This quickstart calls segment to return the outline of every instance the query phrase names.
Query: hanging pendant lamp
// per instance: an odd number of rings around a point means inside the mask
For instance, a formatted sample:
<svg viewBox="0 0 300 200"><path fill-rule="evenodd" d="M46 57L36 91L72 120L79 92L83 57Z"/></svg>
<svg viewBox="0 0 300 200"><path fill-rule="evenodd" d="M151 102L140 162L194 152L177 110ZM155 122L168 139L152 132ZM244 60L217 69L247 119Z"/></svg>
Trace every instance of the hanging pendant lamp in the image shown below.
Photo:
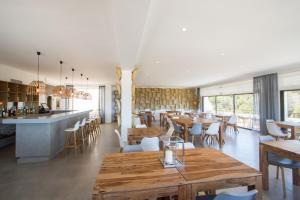
<svg viewBox="0 0 300 200"><path fill-rule="evenodd" d="M88 91L88 82L89 78L87 77L86 81L87 79L86 92L84 95L84 99L88 100L92 100L92 96Z"/></svg>
<svg viewBox="0 0 300 200"><path fill-rule="evenodd" d="M32 87L29 87L30 89L29 93L32 94L45 94L46 92L46 84L42 81L39 80L40 67L39 64L39 57L41 54L41 52L37 51L37 80L34 80L28 85Z"/></svg>
<svg viewBox="0 0 300 200"><path fill-rule="evenodd" d="M84 99L85 93L85 92L81 90L76 93L76 97L80 99ZM80 85L81 89L83 88L82 77L83 79L83 75L81 72L81 87Z"/></svg>
<svg viewBox="0 0 300 200"><path fill-rule="evenodd" d="M61 61L63 60L59 61L60 65L60 84L59 86L55 86L53 90L53 95L59 97L63 98L65 95L66 90L65 86L62 85L62 67L63 61Z"/></svg>

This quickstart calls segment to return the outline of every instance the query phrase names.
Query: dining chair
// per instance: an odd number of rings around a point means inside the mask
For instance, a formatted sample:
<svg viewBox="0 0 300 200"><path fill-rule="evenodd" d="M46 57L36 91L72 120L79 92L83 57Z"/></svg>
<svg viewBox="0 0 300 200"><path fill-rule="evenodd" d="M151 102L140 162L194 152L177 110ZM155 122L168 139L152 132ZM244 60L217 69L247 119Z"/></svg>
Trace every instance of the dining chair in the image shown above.
<svg viewBox="0 0 300 200"><path fill-rule="evenodd" d="M147 125L145 124L138 124L140 125L136 125L135 128L147 128Z"/></svg>
<svg viewBox="0 0 300 200"><path fill-rule="evenodd" d="M255 200L258 191L256 190L252 190L250 191L241 193L233 192L223 192L217 195L210 195L198 196L197 195L196 200Z"/></svg>
<svg viewBox="0 0 300 200"><path fill-rule="evenodd" d="M158 151L160 150L159 145L159 138L157 137L145 137L141 140L141 144L140 145L143 151Z"/></svg>
<svg viewBox="0 0 300 200"><path fill-rule="evenodd" d="M237 117L234 115L232 115L229 119L227 123L226 124L227 127L225 128L228 128L230 133L233 132L237 133L239 132L237 126Z"/></svg>
<svg viewBox="0 0 300 200"><path fill-rule="evenodd" d="M183 134L183 128L181 126L177 125L177 123L173 120L171 120L172 124L174 128L174 132L180 136L184 135Z"/></svg>
<svg viewBox="0 0 300 200"><path fill-rule="evenodd" d="M215 122L211 124L210 124L209 128L205 131L204 139L206 139L207 143L210 138L210 142L211 144L215 141L213 140L217 140L219 143L219 137L218 139L219 133L220 124L219 122Z"/></svg>
<svg viewBox="0 0 300 200"><path fill-rule="evenodd" d="M74 126L75 127L69 128L64 130L65 134L65 141L64 148L74 148L76 154L78 148L79 148L81 144L80 145L79 139L77 134L79 130L80 126L80 121L77 121Z"/></svg>
<svg viewBox="0 0 300 200"><path fill-rule="evenodd" d="M142 152L143 150L141 146L139 145L128 145L126 141L123 140L118 130L116 128L115 131L114 131L118 137L120 148L120 152L125 152L123 153L132 152Z"/></svg>
<svg viewBox="0 0 300 200"><path fill-rule="evenodd" d="M165 134L164 137L168 137L169 138L170 136L171 138L174 132L174 128L172 125L172 128L171 126Z"/></svg>
<svg viewBox="0 0 300 200"><path fill-rule="evenodd" d="M200 136L200 140L201 139L202 129L202 124L198 123L193 123L193 125L191 129L189 131L190 135L192 135L192 142L194 145L194 140L195 136Z"/></svg>
<svg viewBox="0 0 300 200"><path fill-rule="evenodd" d="M194 144L190 142L185 142L187 143L184 143L184 149L195 149L195 148ZM183 143L177 143L177 147L178 149L182 149L182 145Z"/></svg>
<svg viewBox="0 0 300 200"><path fill-rule="evenodd" d="M135 128L137 125L141 125L141 121L140 117L134 117L134 121L133 119L134 123Z"/></svg>
<svg viewBox="0 0 300 200"><path fill-rule="evenodd" d="M174 128L172 121L169 117L166 118L167 122L168 128L173 127Z"/></svg>
<svg viewBox="0 0 300 200"><path fill-rule="evenodd" d="M268 133L276 138L277 141L279 138L283 138L284 139L288 138L288 134L284 133L281 129L275 122L276 121L272 120L268 119L267 121L266 119L266 124Z"/></svg>
<svg viewBox="0 0 300 200"><path fill-rule="evenodd" d="M284 172L284 168L295 169L300 169L300 162L295 161L287 158L285 158L274 153L270 153L269 151L267 158L268 156L268 164L272 165L277 167L276 178L277 180L279 176L279 168L281 171L282 181L282 185L284 196L285 198L286 196L285 177ZM272 136L268 135L264 136L260 136L259 138L259 142L261 143L264 142L268 142L275 141L275 140Z"/></svg>

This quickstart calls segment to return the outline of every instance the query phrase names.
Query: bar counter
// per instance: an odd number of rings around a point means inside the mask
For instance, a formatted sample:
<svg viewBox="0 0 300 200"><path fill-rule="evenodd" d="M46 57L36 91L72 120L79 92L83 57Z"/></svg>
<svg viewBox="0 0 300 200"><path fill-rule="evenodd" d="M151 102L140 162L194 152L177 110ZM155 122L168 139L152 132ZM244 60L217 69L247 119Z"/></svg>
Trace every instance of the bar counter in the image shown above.
<svg viewBox="0 0 300 200"><path fill-rule="evenodd" d="M76 122L83 119L84 117L88 118L90 110L85 111L71 111L55 112L43 114L36 114L30 115L11 118L5 118L0 120L0 124L16 124L16 157L18 163L31 162L47 161L53 158L64 149L64 130L67 128L73 127Z"/></svg>

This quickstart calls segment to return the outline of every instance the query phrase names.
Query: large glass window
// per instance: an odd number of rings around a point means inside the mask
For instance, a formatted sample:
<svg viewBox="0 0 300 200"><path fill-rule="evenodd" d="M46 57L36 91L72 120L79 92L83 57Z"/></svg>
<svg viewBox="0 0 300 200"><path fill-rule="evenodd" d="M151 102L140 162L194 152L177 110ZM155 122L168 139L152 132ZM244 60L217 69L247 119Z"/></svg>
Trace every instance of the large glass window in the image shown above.
<svg viewBox="0 0 300 200"><path fill-rule="evenodd" d="M238 121L238 126L244 127L247 128L253 128L253 94L243 94L239 95L235 95L235 113L237 117Z"/></svg>
<svg viewBox="0 0 300 200"><path fill-rule="evenodd" d="M284 91L284 115L285 120L291 121L295 121L300 122L300 90L297 90L293 91Z"/></svg>
<svg viewBox="0 0 300 200"><path fill-rule="evenodd" d="M213 97L205 97L203 98L204 112L212 113L216 113L215 100L215 96L211 96Z"/></svg>
<svg viewBox="0 0 300 200"><path fill-rule="evenodd" d="M237 116L237 120L238 126L251 129L255 129L255 120L256 120L253 114L253 94L236 94L232 95L223 95L217 96L203 97L203 108L204 112L216 113L221 114L227 114L231 115L234 114ZM299 106L300 104L300 95L299 97ZM299 91L299 96L300 94L300 89Z"/></svg>
<svg viewBox="0 0 300 200"><path fill-rule="evenodd" d="M218 96L216 97L217 111L218 114L232 114L234 113L233 106L233 97L232 95L229 95L225 96Z"/></svg>

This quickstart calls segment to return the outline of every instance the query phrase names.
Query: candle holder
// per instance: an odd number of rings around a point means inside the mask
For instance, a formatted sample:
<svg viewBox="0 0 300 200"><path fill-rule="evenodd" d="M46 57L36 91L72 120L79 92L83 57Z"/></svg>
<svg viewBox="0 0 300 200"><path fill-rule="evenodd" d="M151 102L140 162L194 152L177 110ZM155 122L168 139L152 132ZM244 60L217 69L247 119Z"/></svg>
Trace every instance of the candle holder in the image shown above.
<svg viewBox="0 0 300 200"><path fill-rule="evenodd" d="M164 168L172 168L183 165L184 151L184 140L179 137L175 136L171 136L173 137L165 137L161 138L161 139L163 146L163 156L159 158Z"/></svg>

